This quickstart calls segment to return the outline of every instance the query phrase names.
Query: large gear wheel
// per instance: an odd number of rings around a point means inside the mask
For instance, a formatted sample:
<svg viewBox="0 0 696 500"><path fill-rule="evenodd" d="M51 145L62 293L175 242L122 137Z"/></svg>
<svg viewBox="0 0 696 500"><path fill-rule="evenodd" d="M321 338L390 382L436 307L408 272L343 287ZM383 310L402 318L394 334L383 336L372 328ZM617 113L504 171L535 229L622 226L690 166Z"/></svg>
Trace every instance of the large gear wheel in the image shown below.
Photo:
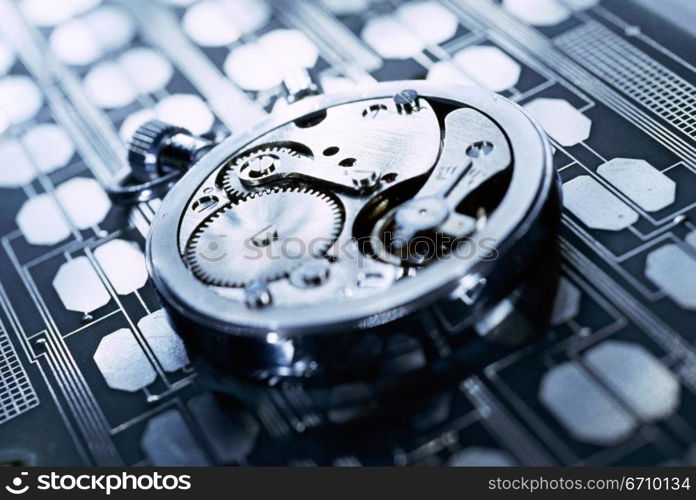
<svg viewBox="0 0 696 500"><path fill-rule="evenodd" d="M241 287L256 282L271 281L283 278L296 267L306 262L323 256L341 232L344 216L338 201L331 196L308 188L277 188L251 194L221 208L202 222L192 235L186 247L185 258L194 274L209 285L228 287Z"/></svg>
<svg viewBox="0 0 696 500"><path fill-rule="evenodd" d="M269 169L273 170L279 168L279 163L303 156L298 152L287 147L277 146L262 146L239 156L228 164L221 172L219 177L218 182L231 198L236 198L243 197L247 190L241 184L237 173L242 169L251 168L261 172Z"/></svg>

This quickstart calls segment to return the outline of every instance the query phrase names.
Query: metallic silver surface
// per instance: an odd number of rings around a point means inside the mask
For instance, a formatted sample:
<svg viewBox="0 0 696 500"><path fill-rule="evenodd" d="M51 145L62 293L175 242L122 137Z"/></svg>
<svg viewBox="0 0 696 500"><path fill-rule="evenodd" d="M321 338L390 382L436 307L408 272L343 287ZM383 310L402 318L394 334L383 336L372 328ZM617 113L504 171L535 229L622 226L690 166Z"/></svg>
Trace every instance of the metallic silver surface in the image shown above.
<svg viewBox="0 0 696 500"><path fill-rule="evenodd" d="M520 245L555 192L557 179L551 168L548 143L535 124L517 106L493 94L474 88L398 82L378 85L368 92L310 98L290 107L279 116L215 147L180 181L164 201L148 239L148 258L151 274L177 325L190 344L206 344L206 335L252 346L248 360L257 376L307 375L325 361L313 359L333 334L341 336L405 318L438 301L459 301L459 292L469 276L488 276L497 271L505 277L484 287L480 309L523 279L504 257ZM459 238L466 236L472 252L464 256L448 252L426 265L380 262L364 250L359 237L373 235L372 226L387 227L395 208L415 195L415 200L443 199L442 214L413 232L436 229L434 237L446 230ZM281 254L280 258L250 259L244 255L245 248L278 249L290 234L307 244L320 239L327 244L308 254ZM508 168L510 172L487 196L488 209L474 204L473 215L460 212L460 205L479 187ZM406 113L394 101L406 87L417 93L417 103ZM371 173L364 182L373 182L372 189L357 189L351 173L364 169ZM215 243L217 256L201 255ZM324 269L311 269L314 262L324 262ZM551 235L554 222L542 234ZM401 213L401 226L410 218ZM486 251L491 245L497 260ZM329 191L336 202L320 191ZM328 253L329 260L315 260ZM264 193L270 185L277 191Z"/></svg>
<svg viewBox="0 0 696 500"><path fill-rule="evenodd" d="M391 174L400 182L426 173L436 160L439 150L440 133L437 118L432 110L423 105L416 114L405 115L399 114L391 98L359 99L340 106L332 106L309 113L302 119L292 120L284 124L280 120L273 129L258 135L241 156L269 149L295 152L292 156L281 154L280 161L262 175L253 174L253 170L244 169L242 158L236 158L222 170L228 192L246 192L245 188L268 184L283 179L295 179L320 182L329 188L355 192L376 187L375 168L382 174Z"/></svg>

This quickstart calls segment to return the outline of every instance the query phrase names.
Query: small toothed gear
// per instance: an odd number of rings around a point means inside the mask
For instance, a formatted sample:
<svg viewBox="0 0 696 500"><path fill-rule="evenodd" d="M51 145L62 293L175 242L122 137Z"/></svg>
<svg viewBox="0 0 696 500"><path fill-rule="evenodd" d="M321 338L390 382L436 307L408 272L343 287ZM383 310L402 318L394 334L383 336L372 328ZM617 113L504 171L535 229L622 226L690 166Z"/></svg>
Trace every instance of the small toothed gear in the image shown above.
<svg viewBox="0 0 696 500"><path fill-rule="evenodd" d="M218 182L231 197L236 197L243 196L246 190L241 184L238 175L239 170L252 166L260 171L267 169L275 170L279 167L279 163L294 158L298 158L304 156L292 149L286 147L276 146L270 146L268 147L261 147L239 156L222 170Z"/></svg>
<svg viewBox="0 0 696 500"><path fill-rule="evenodd" d="M276 188L247 195L237 201L222 207L203 221L195 231L187 244L184 257L192 272L201 280L210 285L228 287L241 287L256 282L273 281L287 276L290 271L304 263L323 256L335 241L342 229L344 216L341 206L331 195L311 189L298 187L294 188Z"/></svg>

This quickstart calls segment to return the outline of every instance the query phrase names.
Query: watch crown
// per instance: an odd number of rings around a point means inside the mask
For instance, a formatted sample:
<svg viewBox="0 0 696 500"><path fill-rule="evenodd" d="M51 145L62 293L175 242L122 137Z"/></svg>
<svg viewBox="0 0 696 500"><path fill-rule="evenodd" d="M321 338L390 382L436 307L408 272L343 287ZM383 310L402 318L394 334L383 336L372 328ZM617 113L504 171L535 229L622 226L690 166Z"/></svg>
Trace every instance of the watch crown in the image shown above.
<svg viewBox="0 0 696 500"><path fill-rule="evenodd" d="M151 120L142 125L136 130L128 144L128 161L131 167L133 176L137 179L144 182L155 178L161 175L160 162L159 156L165 143L173 136L177 134L181 134L192 135L189 131L181 127L176 126L157 120Z"/></svg>

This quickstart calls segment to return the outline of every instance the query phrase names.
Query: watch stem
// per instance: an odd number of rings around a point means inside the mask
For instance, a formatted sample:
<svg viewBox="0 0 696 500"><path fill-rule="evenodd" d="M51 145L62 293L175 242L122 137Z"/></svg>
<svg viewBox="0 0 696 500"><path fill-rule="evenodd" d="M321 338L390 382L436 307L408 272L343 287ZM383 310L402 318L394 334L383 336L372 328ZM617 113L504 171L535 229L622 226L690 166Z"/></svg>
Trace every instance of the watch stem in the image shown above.
<svg viewBox="0 0 696 500"><path fill-rule="evenodd" d="M283 80L283 93L288 104L292 104L304 98L317 95L323 93L323 90L315 75L306 69L301 68L288 72Z"/></svg>

